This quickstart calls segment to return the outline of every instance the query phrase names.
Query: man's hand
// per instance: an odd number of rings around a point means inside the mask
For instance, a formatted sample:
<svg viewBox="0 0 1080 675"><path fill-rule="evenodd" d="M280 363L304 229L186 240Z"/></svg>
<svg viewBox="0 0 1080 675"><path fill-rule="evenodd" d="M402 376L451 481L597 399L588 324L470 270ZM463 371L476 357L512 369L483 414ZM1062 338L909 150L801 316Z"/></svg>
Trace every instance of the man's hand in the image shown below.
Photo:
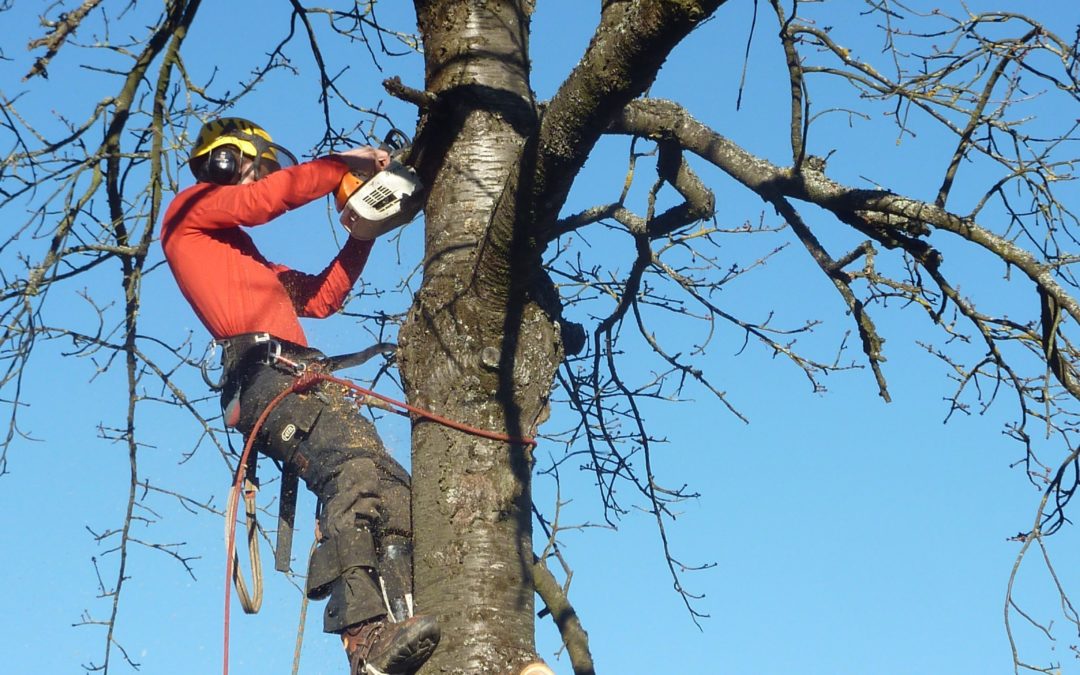
<svg viewBox="0 0 1080 675"><path fill-rule="evenodd" d="M353 172L369 177L386 168L391 160L388 152L379 148L368 146L363 146L329 155L346 163Z"/></svg>

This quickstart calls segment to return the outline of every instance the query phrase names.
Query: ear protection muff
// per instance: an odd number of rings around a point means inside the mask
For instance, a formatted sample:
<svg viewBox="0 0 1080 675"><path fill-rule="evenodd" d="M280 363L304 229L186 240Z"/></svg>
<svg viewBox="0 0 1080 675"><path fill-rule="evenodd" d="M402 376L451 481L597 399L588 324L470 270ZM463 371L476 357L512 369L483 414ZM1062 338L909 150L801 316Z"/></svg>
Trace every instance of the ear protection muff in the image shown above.
<svg viewBox="0 0 1080 675"><path fill-rule="evenodd" d="M241 151L234 146L226 145L215 148L210 152L201 168L199 179L220 185L233 185L238 183L240 179Z"/></svg>

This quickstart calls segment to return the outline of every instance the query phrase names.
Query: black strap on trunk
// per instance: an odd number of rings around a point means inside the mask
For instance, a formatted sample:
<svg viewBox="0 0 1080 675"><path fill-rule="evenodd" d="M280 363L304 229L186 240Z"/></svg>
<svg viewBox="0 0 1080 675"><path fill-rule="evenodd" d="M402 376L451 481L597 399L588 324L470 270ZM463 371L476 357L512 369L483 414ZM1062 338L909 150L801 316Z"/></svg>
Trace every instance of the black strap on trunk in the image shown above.
<svg viewBox="0 0 1080 675"><path fill-rule="evenodd" d="M388 354L393 353L396 349L396 344L387 342L379 342L361 351L357 352L327 357L320 361L331 372L339 370L358 366L369 360L376 355L382 353Z"/></svg>

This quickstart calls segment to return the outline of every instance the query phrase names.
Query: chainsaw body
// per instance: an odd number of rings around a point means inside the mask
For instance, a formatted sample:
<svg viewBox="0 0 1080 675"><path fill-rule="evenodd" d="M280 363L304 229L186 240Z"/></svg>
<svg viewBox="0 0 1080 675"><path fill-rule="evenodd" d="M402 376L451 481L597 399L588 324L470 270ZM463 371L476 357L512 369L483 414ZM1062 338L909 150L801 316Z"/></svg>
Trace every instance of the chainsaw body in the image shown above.
<svg viewBox="0 0 1080 675"><path fill-rule="evenodd" d="M409 148L404 144L391 145L391 135L382 146L391 152L391 161L386 168L367 179L353 171L344 176L335 193L335 203L340 215L340 222L349 232L352 237L363 240L374 239L413 220L423 207L423 185L412 168L402 163L400 159Z"/></svg>

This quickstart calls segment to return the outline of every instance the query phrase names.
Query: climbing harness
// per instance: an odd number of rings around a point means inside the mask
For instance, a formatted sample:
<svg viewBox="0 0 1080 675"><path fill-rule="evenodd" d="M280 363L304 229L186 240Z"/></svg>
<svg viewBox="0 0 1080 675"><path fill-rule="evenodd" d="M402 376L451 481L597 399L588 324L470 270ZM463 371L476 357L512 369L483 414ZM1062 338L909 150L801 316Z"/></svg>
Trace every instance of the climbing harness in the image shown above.
<svg viewBox="0 0 1080 675"><path fill-rule="evenodd" d="M328 365L333 367L335 358L344 361L346 357L356 357L370 352L368 357L386 350L387 343L382 343L356 354L309 362L295 361L283 355L280 343L267 336L268 346L268 358L290 368L295 374L293 382L271 400L259 415L247 437L236 471L229 497L226 513L226 565L224 615L223 675L229 675L229 662L231 585L235 583L245 611L252 605L258 611L257 603L247 593L239 567L235 544L236 516L240 495L244 493L248 522L248 536L251 558L253 585L260 604L262 582L257 543L257 523L255 519L255 481L244 482L249 475L248 464L258 434L273 410L291 394L305 392L323 382L336 384L354 393L358 405L373 406L405 417L426 419L452 429L483 438L515 445L536 446L538 442L528 437L519 437L474 427L427 410L383 395L327 372ZM281 549L280 540L276 562L280 565ZM291 540L291 523L287 534Z"/></svg>

